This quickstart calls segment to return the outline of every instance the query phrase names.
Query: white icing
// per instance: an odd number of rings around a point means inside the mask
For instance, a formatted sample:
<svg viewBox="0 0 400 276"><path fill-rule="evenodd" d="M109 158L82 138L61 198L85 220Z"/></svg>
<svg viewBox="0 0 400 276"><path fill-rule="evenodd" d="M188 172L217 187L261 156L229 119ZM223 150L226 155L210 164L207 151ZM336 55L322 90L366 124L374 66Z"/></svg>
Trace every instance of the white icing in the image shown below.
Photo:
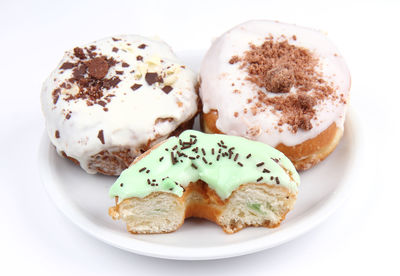
<svg viewBox="0 0 400 276"><path fill-rule="evenodd" d="M181 67L181 63L173 53L169 46L162 41L134 35L118 36L119 41L115 41L110 37L82 46L87 47L94 44L97 48L96 52L108 58L113 57L118 63L110 68L105 78L111 78L117 75L121 80L116 87L108 90L103 90L104 96L111 94L115 95L106 106L107 112L99 105L88 106L85 100L80 99L67 101L63 100L70 94L75 94L78 90L77 85L68 90L63 89L56 104L53 104L52 92L72 76L72 69L60 70L60 66L65 62L75 63L78 59L74 55L72 50L66 52L60 63L43 85L41 97L42 108L46 119L46 127L51 141L56 147L59 154L63 151L69 156L77 159L85 170L90 173L96 173L88 168L89 157L105 150L115 150L119 148L131 148L134 152L142 145L147 144L149 140L157 139L153 144L165 138L182 123L193 117L197 111L197 95L195 91L196 75L185 66ZM175 78L167 84L174 88L168 95L161 90L163 86L158 83L149 86L145 80L145 72L162 72L166 76ZM103 145L98 137L99 130L103 130L105 144ZM155 124L157 118L172 118L172 121L165 121ZM130 88L134 84L143 84L140 88L134 91ZM65 115L71 110L71 116L69 120L65 119ZM61 138L56 139L55 134L58 129ZM138 55L143 56L143 61L136 60ZM122 67L122 62L128 63L130 67ZM142 44L148 45L143 49L137 47ZM115 71L123 71L123 75L118 75ZM118 52L112 51L113 47L119 48Z"/></svg>
<svg viewBox="0 0 400 276"><path fill-rule="evenodd" d="M244 69L240 69L240 63L230 64L229 60L234 56L243 56L246 51L250 50L249 43L259 46L264 42L266 37L271 35L276 39L284 35L288 40L289 44L308 49L320 60L320 64L316 70L322 73L325 80L329 83L333 83L336 95L344 94L344 99L348 99L350 87L350 74L343 58L337 49L327 38L323 33L315 30L277 22L276 21L249 21L235 27L224 34L215 41L207 53L202 63L200 74L201 83L200 94L203 104L203 112L207 114L211 110L217 110L219 116L215 126L225 134L242 136L274 146L282 143L288 146L293 146L313 138L323 131L333 123L343 129L346 105L338 100L328 99L315 107L317 120L312 120L312 129L307 131L299 129L296 133L292 133L287 125L283 125L281 133L277 127L279 119L279 111L276 116L270 112L271 107L265 112L260 112L255 115L251 113L250 108L253 104L247 103L247 99L252 98L260 88L246 79L247 73ZM287 95L296 93L296 89L292 88ZM263 90L272 97L277 94ZM241 93L233 93L236 88ZM248 111L246 115L243 111L246 107ZM238 112L238 117L234 117L234 112ZM294 35L296 36L296 40L290 38Z"/></svg>

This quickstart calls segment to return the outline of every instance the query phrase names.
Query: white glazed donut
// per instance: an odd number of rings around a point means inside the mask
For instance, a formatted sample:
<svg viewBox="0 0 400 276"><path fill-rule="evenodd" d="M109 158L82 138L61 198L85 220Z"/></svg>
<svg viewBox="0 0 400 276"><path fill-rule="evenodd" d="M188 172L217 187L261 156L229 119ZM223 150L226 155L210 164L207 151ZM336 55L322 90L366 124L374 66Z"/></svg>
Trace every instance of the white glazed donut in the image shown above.
<svg viewBox="0 0 400 276"><path fill-rule="evenodd" d="M46 121L47 132L52 143L56 148L58 153L78 163L88 173L101 173L111 175L117 175L131 163L135 157L162 140L190 126L198 109L198 96L195 90L196 80L195 74L180 62L167 44L162 41L135 35L123 35L103 39L66 52L62 60L43 85L41 97L42 108Z"/></svg>
<svg viewBox="0 0 400 276"><path fill-rule="evenodd" d="M277 22L276 21L248 21L233 28L214 41L203 61L200 74L200 95L203 104L202 117L202 125L206 132L236 135L263 142L277 148L290 158L298 170L308 169L322 160L336 147L343 133L345 114L350 87L350 74L343 58L333 44L321 32L306 28Z"/></svg>

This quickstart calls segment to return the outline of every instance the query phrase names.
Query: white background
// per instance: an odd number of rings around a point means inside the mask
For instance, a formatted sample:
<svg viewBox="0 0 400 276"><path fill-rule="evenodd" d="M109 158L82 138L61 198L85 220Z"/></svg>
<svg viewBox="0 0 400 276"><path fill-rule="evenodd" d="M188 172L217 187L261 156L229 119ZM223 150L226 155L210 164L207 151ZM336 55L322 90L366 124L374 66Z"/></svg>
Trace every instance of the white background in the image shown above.
<svg viewBox="0 0 400 276"><path fill-rule="evenodd" d="M335 275L351 274L360 275L400 275L399 255L400 236L399 217L399 201L400 183L398 174L400 101L399 77L400 73L400 2L300 1L287 2L247 1L144 1L74 1L0 2L0 63L1 95L0 122L2 151L0 157L1 190L0 207L0 275L179 275L183 274L198 275ZM360 148L356 163L361 172L348 199L328 220L310 232L293 241L269 250L246 256L214 261L171 261L140 256L114 248L92 238L80 230L64 217L50 200L41 183L37 163L38 145L44 129L44 121L40 110L39 97L42 82L58 63L65 50L106 36L130 33L161 36L177 51L188 49L203 49L209 47L211 39L237 24L247 20L261 18L282 21L324 30L339 48L346 59L352 73L351 105L360 121Z"/></svg>

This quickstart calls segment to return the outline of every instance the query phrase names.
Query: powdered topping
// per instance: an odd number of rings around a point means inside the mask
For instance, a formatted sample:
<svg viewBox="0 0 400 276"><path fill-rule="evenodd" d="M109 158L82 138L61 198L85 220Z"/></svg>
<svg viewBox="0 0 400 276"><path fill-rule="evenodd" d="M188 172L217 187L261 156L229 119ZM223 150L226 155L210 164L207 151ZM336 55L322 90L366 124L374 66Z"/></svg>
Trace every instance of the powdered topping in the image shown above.
<svg viewBox="0 0 400 276"><path fill-rule="evenodd" d="M265 111L267 106L273 106L274 110L281 112L282 116L278 124L280 126L287 124L292 132L296 133L298 129L309 130L313 127L310 121L314 118L315 112L314 106L331 96L335 90L322 78L322 74L318 72L317 68L319 64L319 60L307 49L290 44L287 38L284 35L276 39L271 35L259 46L250 43L250 50L245 52L243 57L233 56L228 63L233 64L241 61L240 68L247 71L248 75L247 79L262 88L258 93L258 102L251 108L253 114ZM276 94L288 94L294 87L296 94L269 96L269 92ZM293 40L298 38L293 36Z"/></svg>

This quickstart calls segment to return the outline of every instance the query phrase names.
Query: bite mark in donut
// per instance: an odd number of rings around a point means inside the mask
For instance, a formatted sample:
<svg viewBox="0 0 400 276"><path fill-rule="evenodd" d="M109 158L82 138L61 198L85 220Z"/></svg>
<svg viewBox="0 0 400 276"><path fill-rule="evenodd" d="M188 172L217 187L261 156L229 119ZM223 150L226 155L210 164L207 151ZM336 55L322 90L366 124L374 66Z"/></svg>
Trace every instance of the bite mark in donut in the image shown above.
<svg viewBox="0 0 400 276"><path fill-rule="evenodd" d="M135 160L129 169L125 170L110 189L110 196L118 198L115 207L110 208L110 215L115 219L122 218L127 224L129 231L136 233L158 233L174 231L181 225L185 217L195 216L209 219L222 226L226 232L233 233L247 226L262 226L275 227L279 225L288 211L293 207L299 184L299 177L292 163L280 152L264 144L237 137L222 135L211 135L191 130L187 130L178 137L172 137L151 149ZM150 213L148 217L143 214Z"/></svg>

